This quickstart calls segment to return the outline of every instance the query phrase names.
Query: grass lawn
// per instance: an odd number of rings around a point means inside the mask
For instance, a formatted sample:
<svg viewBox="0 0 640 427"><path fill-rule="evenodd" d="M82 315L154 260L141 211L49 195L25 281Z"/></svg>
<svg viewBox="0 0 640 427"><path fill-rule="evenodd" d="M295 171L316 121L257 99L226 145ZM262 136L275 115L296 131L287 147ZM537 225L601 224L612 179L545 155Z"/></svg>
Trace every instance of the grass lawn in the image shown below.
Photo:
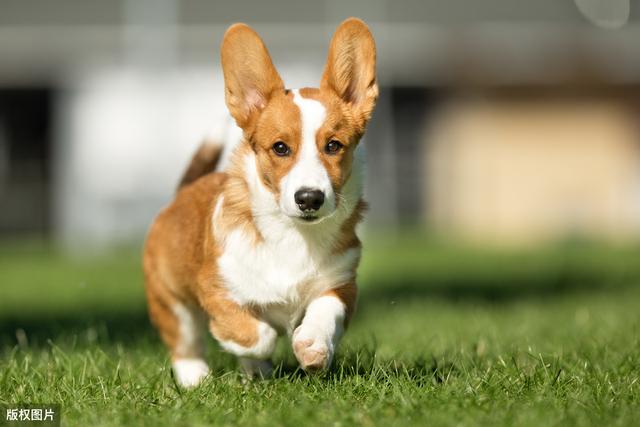
<svg viewBox="0 0 640 427"><path fill-rule="evenodd" d="M283 339L276 355L277 370L274 379L245 382L232 359L211 342L208 357L214 374L198 389L183 392L174 384L165 350L147 321L138 253L127 249L109 255L73 261L51 251L26 245L0 245L0 406L18 403L61 403L63 410L63 425L306 425L531 425L636 425L640 424L640 248L603 249L591 246L551 248L514 253L461 248L413 237L393 239L369 238L360 272L361 296L359 310L341 346L332 371L311 378L298 371L287 343Z"/></svg>

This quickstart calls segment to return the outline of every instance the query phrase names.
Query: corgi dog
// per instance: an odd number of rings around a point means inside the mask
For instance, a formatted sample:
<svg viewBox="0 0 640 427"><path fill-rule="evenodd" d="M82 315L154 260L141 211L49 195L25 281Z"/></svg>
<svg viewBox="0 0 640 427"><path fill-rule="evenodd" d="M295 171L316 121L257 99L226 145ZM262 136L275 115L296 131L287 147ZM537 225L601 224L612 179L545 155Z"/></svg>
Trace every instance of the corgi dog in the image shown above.
<svg viewBox="0 0 640 427"><path fill-rule="evenodd" d="M197 386L210 371L204 359L203 332L207 328L223 349L237 356L247 375L267 377L272 372L270 359L279 335L289 335L295 356L304 370L311 372L329 368L339 340L354 311L357 297L356 272L362 249L355 230L366 207L362 192L362 161L358 145L378 98L375 42L365 23L352 17L341 23L333 36L319 88L286 89L260 36L246 24L233 24L226 32L220 49L227 107L243 135L222 172L214 172L221 153L221 146L203 145L196 153L171 204L158 214L147 235L143 260L149 316L169 350L175 379L183 387Z"/></svg>

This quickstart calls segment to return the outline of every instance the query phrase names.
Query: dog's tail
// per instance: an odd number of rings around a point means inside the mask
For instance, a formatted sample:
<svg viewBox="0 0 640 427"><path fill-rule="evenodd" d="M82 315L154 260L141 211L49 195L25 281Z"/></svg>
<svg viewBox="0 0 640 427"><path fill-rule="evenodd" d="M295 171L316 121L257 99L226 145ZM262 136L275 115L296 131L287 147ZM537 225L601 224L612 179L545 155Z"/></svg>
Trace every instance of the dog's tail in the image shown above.
<svg viewBox="0 0 640 427"><path fill-rule="evenodd" d="M218 164L222 154L224 146L220 144L207 140L205 140L196 151L191 160L179 183L177 190L179 190L203 176L213 172Z"/></svg>

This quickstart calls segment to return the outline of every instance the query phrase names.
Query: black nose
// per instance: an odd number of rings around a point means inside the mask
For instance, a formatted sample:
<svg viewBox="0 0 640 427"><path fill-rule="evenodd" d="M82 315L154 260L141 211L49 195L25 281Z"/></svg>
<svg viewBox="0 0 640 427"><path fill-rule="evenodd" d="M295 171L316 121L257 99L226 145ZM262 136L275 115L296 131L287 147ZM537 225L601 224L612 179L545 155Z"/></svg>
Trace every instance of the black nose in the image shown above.
<svg viewBox="0 0 640 427"><path fill-rule="evenodd" d="M320 190L305 188L299 190L294 194L294 198L296 203L301 211L305 212L316 211L321 207L324 201L324 193Z"/></svg>

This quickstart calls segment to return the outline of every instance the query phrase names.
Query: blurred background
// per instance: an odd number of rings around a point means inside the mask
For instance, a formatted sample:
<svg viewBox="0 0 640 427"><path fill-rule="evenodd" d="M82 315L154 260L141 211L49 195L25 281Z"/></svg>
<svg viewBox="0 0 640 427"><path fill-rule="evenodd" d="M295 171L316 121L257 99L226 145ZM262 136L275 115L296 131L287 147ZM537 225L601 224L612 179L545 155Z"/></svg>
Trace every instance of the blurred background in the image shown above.
<svg viewBox="0 0 640 427"><path fill-rule="evenodd" d="M233 0L0 0L0 405L17 402L60 402L69 425L140 425L139 415L163 414L165 421L148 425L203 425L206 414L222 413L222 424L259 425L279 410L285 426L318 413L322 424L348 413L361 417L338 421L343 424L399 424L394 415L411 408L413 424L492 425L635 425L638 421L640 337L640 0ZM305 392L285 394L289 407L277 399L278 388L234 386L234 360L212 344L208 358L217 377L213 393L181 396L173 387L166 352L148 321L140 259L143 237L154 216L171 198L188 160L203 138L222 139L229 132L218 49L226 27L244 21L261 33L286 84L291 88L318 85L331 36L339 22L352 15L368 22L377 43L380 99L364 140L368 156L367 198L371 207L363 228L364 252L358 275L360 305L336 358L341 374L326 384L345 384L306 402ZM298 365L284 340L275 357L291 373Z"/></svg>
<svg viewBox="0 0 640 427"><path fill-rule="evenodd" d="M386 230L388 236L417 227L451 239L490 245L528 245L569 240L634 242L640 235L640 5L634 1L565 0L401 1L371 0L299 2L294 0L217 2L201 0L57 0L0 0L0 236L4 239L42 239L72 252L140 242L154 214L169 200L191 153L204 137L222 138L227 130L218 48L226 26L238 21L248 22L262 35L288 87L317 86L331 35L340 21L349 16L359 16L369 24L378 44L380 100L365 140L369 165L367 197L371 204L367 227Z"/></svg>

